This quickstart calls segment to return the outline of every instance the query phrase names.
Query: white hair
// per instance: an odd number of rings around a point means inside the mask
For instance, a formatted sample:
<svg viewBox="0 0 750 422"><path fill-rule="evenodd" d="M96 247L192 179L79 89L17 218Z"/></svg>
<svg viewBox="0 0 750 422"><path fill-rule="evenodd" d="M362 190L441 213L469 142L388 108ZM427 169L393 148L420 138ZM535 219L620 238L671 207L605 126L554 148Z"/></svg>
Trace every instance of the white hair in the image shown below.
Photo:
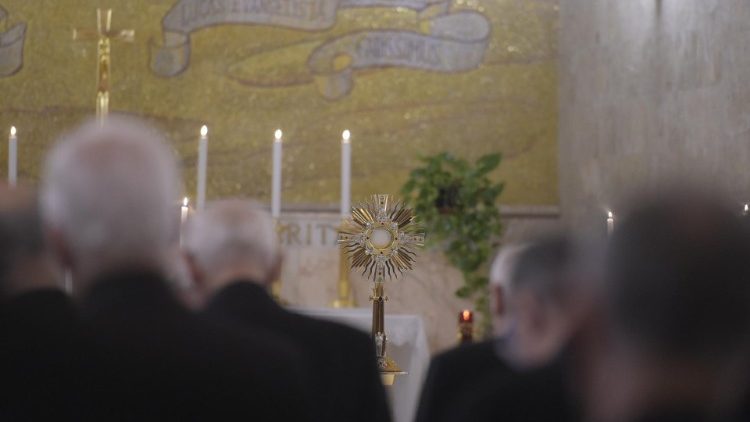
<svg viewBox="0 0 750 422"><path fill-rule="evenodd" d="M258 277L267 278L272 272L280 257L279 243L274 223L270 215L257 204L247 200L233 199L214 202L204 212L199 213L190 220L184 238L184 246L188 254L192 255L199 267L205 272L216 274L235 265L250 266L260 273ZM253 280L262 283L272 280Z"/></svg>
<svg viewBox="0 0 750 422"><path fill-rule="evenodd" d="M95 273L134 263L155 263L163 258L175 238L178 227L178 174L174 157L160 134L140 121L122 116L109 116L102 126L96 121L87 122L59 140L47 158L41 193L42 214L46 224L61 233L76 263Z"/></svg>
<svg viewBox="0 0 750 422"><path fill-rule="evenodd" d="M518 256L529 246L526 244L512 244L503 247L497 254L492 263L490 270L490 274L489 281L491 285L502 287L507 294L511 289L511 280Z"/></svg>

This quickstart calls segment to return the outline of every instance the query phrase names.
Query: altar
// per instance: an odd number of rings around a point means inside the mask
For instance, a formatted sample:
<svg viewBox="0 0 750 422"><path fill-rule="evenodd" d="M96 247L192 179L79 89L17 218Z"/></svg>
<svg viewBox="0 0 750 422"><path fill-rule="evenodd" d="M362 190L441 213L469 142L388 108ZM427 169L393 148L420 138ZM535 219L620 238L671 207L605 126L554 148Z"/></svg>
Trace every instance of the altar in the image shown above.
<svg viewBox="0 0 750 422"><path fill-rule="evenodd" d="M408 374L397 377L394 385L386 388L390 401L395 422L408 422L413 420L416 410L422 385L429 365L430 355L423 319L419 315L399 314L386 314L386 329L388 337L388 353ZM309 316L330 320L351 326L369 334L372 322L372 310L368 308L338 309L325 308L294 308L293 310Z"/></svg>

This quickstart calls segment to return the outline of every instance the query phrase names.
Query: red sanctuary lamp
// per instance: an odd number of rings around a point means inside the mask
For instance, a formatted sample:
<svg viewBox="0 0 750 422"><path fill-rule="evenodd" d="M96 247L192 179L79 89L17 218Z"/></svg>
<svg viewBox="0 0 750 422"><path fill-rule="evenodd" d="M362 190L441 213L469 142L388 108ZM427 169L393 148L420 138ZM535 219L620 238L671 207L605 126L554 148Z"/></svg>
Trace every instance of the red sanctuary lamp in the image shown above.
<svg viewBox="0 0 750 422"><path fill-rule="evenodd" d="M468 344L473 342L473 322L474 316L472 311L467 309L459 312L458 331L458 338L459 344Z"/></svg>

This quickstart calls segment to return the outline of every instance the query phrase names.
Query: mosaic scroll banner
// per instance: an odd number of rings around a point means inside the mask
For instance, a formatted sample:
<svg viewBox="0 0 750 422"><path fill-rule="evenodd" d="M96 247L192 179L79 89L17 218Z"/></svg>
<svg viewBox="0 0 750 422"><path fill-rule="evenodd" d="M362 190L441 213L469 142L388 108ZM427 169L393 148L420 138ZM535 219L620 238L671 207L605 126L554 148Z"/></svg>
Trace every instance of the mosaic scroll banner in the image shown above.
<svg viewBox="0 0 750 422"><path fill-rule="evenodd" d="M161 46L151 41L151 70L159 76L172 77L184 72L190 64L190 33L216 25L237 24L275 26L305 31L324 31L334 26L338 9L377 7L406 8L417 11L425 32L399 30L363 30L325 41L309 56L308 65L322 96L329 99L337 99L347 94L353 86L353 73L356 69L395 66L442 72L459 72L477 67L482 61L490 36L490 25L486 17L478 12L466 11L448 13L449 2L443 0L179 0L161 21L165 39Z"/></svg>
<svg viewBox="0 0 750 422"><path fill-rule="evenodd" d="M364 31L343 36L325 43L316 49L309 58L308 65L315 76L316 85L323 96L330 99L335 99L345 96L352 88L354 71L359 69L385 67L393 66L451 73L470 70L480 65L483 59L490 35L490 24L484 16L476 12L466 11L437 17L427 22L430 32L426 34L410 31L376 30Z"/></svg>
<svg viewBox="0 0 750 422"><path fill-rule="evenodd" d="M13 75L20 70L23 65L23 52L26 29L26 23L18 23L6 31L0 34L0 77L5 77ZM0 23L7 19L8 13L5 9L0 6Z"/></svg>

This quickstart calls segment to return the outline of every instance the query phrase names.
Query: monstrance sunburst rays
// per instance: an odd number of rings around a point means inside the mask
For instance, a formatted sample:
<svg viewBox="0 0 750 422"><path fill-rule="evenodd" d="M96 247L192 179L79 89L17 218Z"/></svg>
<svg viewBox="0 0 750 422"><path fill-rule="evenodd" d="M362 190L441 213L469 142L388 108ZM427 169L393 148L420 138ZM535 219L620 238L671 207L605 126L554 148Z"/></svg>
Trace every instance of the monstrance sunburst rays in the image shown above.
<svg viewBox="0 0 750 422"><path fill-rule="evenodd" d="M405 271L412 269L416 254L414 249L424 245L424 233L416 221L412 210L404 206L401 202L393 201L389 195L380 194L372 196L370 200L352 208L352 217L344 222L339 232L338 242L346 254L351 257L351 268L362 268L363 274L374 281L370 299L373 303L373 314L372 333L376 351L377 362L384 384L391 385L395 380L395 376L405 374L394 360L386 355L387 339L385 328L385 302L387 298L384 293L384 283L386 275L390 278L397 277Z"/></svg>
<svg viewBox="0 0 750 422"><path fill-rule="evenodd" d="M406 270L411 270L416 256L414 249L424 245L424 233L421 227L416 223L413 211L401 202L393 200L390 195L373 195L371 199L352 208L352 217L344 223L339 232L338 242L350 257L352 268L362 268L362 274L375 281L383 281L387 275L388 279L396 278Z"/></svg>

